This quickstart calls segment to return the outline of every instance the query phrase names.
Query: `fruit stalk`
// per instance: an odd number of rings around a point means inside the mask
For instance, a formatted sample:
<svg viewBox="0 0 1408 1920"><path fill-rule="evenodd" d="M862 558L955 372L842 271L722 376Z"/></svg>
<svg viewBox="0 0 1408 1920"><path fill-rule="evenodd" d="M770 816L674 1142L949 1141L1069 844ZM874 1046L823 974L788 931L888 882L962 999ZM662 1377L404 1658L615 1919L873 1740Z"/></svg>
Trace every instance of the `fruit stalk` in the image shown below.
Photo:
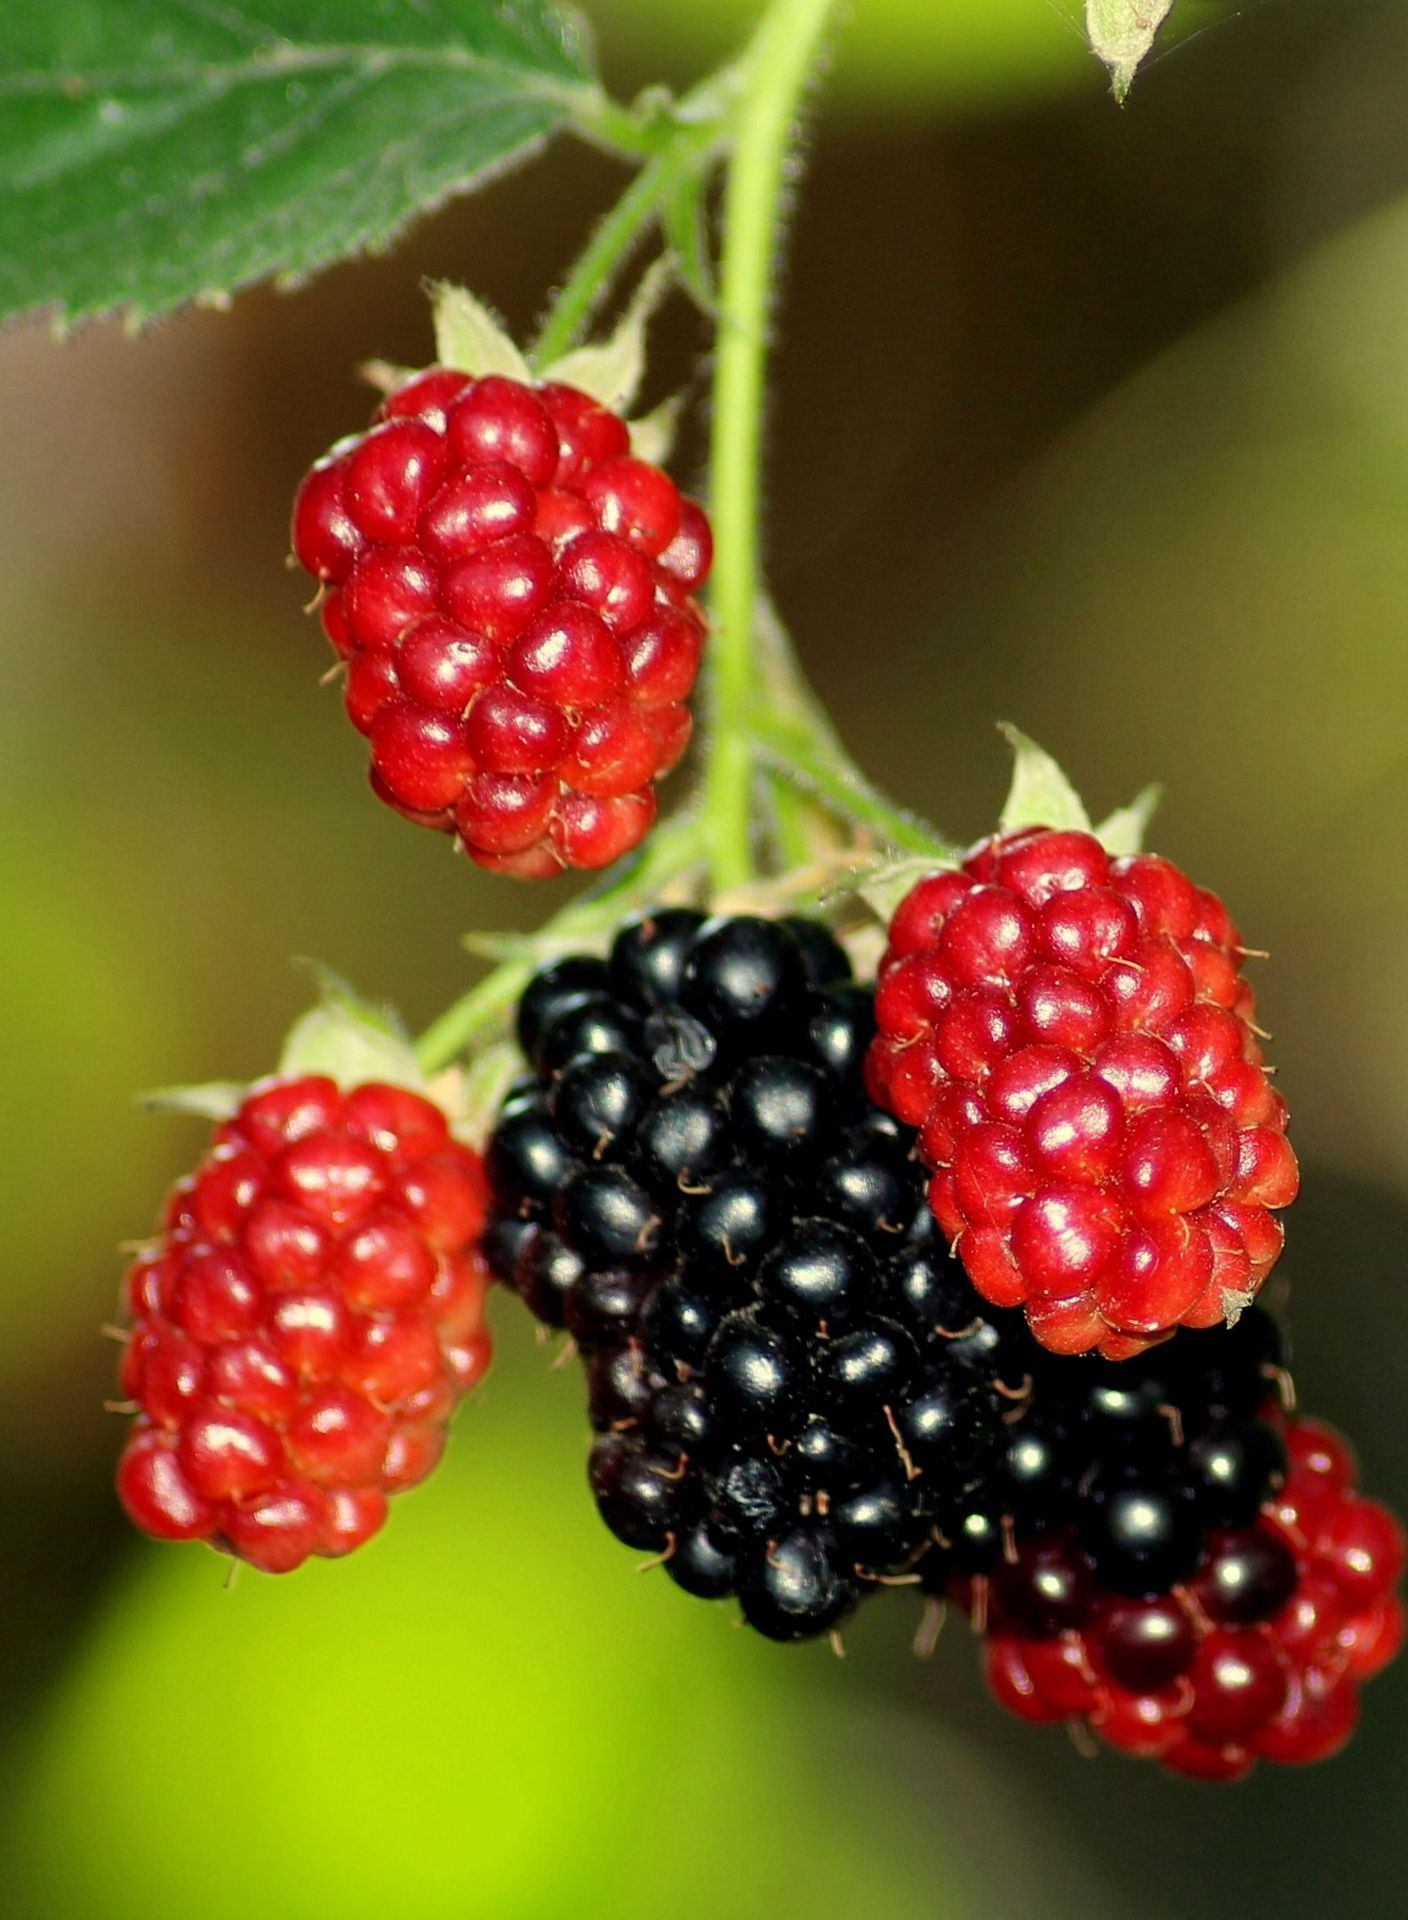
<svg viewBox="0 0 1408 1920"><path fill-rule="evenodd" d="M755 683L753 626L760 585L759 538L761 455L769 321L776 283L787 174L799 101L813 68L834 8L834 0L774 0L745 58L746 78L735 125L735 146L725 189L720 305L710 461L710 502L716 540L711 603L716 629L711 643L712 729L704 791L712 877L719 890L746 883L751 876L750 818L753 780L747 714Z"/></svg>

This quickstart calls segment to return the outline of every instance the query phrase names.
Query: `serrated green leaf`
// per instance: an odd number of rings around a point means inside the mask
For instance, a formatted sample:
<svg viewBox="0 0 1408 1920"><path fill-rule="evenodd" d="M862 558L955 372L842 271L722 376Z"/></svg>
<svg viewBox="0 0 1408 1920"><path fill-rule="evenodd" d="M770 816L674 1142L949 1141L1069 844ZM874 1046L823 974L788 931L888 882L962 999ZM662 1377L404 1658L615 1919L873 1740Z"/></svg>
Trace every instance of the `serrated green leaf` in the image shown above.
<svg viewBox="0 0 1408 1920"><path fill-rule="evenodd" d="M615 413L629 408L639 388L645 369L645 334L650 319L675 277L675 263L670 256L655 261L645 274L615 329L607 339L573 349L540 370L540 378L575 386Z"/></svg>
<svg viewBox="0 0 1408 1920"><path fill-rule="evenodd" d="M294 280L349 254L387 245L411 218L508 165L600 101L574 21L544 0L245 0L235 6L190 0L17 0L0 8L0 318L51 305L65 323L124 307L139 321L193 298L216 300L265 275Z"/></svg>
<svg viewBox="0 0 1408 1920"><path fill-rule="evenodd" d="M477 377L495 373L526 384L532 381L532 375L525 358L491 310L466 289L449 283L438 283L431 289L437 363Z"/></svg>
<svg viewBox="0 0 1408 1920"><path fill-rule="evenodd" d="M1150 51L1159 29L1171 11L1173 0L1086 0L1086 31L1092 49L1110 71L1112 88L1116 100L1122 104L1127 96L1138 68Z"/></svg>
<svg viewBox="0 0 1408 1920"><path fill-rule="evenodd" d="M1144 787L1130 804L1115 810L1094 828L1095 835L1107 852L1115 857L1137 854L1142 850L1146 830L1162 799L1162 786L1156 782Z"/></svg>
<svg viewBox="0 0 1408 1920"><path fill-rule="evenodd" d="M1004 723L1000 729L1016 754L1010 789L998 823L1003 834L1039 826L1058 830L1091 831L1090 817L1074 788L1054 758L1014 726Z"/></svg>

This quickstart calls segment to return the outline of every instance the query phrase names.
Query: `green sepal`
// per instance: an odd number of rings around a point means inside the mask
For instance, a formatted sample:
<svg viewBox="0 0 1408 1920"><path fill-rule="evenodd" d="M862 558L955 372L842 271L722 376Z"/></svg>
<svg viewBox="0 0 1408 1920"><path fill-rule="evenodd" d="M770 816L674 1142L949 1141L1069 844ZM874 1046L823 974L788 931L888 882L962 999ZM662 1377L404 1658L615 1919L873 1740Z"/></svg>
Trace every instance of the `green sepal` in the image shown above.
<svg viewBox="0 0 1408 1920"><path fill-rule="evenodd" d="M136 1096L137 1105L152 1112L172 1112L196 1116L218 1122L230 1118L239 1108L247 1092L246 1086L240 1083L221 1081L188 1086L168 1087L143 1091Z"/></svg>
<svg viewBox="0 0 1408 1920"><path fill-rule="evenodd" d="M523 355L493 311L468 290L448 282L434 282L428 288L432 302L437 363L478 378L494 373L523 383L531 383L533 375Z"/></svg>
<svg viewBox="0 0 1408 1920"><path fill-rule="evenodd" d="M1095 835L1112 858L1138 854L1142 849L1145 832L1162 799L1162 786L1158 783L1151 783L1142 789L1132 802L1115 810L1094 828Z"/></svg>
<svg viewBox="0 0 1408 1920"><path fill-rule="evenodd" d="M1092 50L1109 70L1113 94L1119 105L1124 103L1139 67L1151 51L1155 38L1172 9L1173 0L1086 0L1086 31Z"/></svg>
<svg viewBox="0 0 1408 1920"><path fill-rule="evenodd" d="M664 255L649 267L612 333L603 340L574 348L538 370L540 380L559 382L582 390L612 412L623 413L633 404L645 372L645 338L649 320L676 277L674 258Z"/></svg>
<svg viewBox="0 0 1408 1920"><path fill-rule="evenodd" d="M280 1078L323 1073L345 1088L369 1081L383 1081L424 1093L427 1084L408 1036L395 1011L363 999L339 976L315 962L301 962L314 975L319 988L319 1002L295 1022L284 1043L277 1070Z"/></svg>
<svg viewBox="0 0 1408 1920"><path fill-rule="evenodd" d="M999 728L1012 748L1015 758L1010 788L999 818L999 830L1004 836L1038 826L1058 831L1091 832L1091 819L1077 792L1055 759L1016 727L1004 722Z"/></svg>

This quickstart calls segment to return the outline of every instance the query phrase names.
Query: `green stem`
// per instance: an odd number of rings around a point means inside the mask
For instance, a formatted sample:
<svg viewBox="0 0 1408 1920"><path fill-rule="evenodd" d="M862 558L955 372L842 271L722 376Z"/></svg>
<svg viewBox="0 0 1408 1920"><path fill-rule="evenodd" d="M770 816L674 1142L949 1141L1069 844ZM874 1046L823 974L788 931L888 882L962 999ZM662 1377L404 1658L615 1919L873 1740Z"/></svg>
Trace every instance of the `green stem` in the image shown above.
<svg viewBox="0 0 1408 1920"><path fill-rule="evenodd" d="M637 107L622 105L601 90L593 89L584 94L575 90L567 97L577 131L586 138L627 158L644 159L658 152L670 136L670 119L654 108L655 96L645 96Z"/></svg>
<svg viewBox="0 0 1408 1920"><path fill-rule="evenodd" d="M906 811L866 781L848 757L814 729L807 720L760 704L752 710L749 726L752 743L760 755L780 771L802 783L840 817L863 828L891 847L942 861L951 861L959 851L916 816Z"/></svg>
<svg viewBox="0 0 1408 1920"><path fill-rule="evenodd" d="M706 837L701 816L692 813L676 816L655 830L637 852L610 870L596 886L561 908L534 937L524 937L524 957L509 959L438 1017L416 1042L416 1053L423 1072L436 1073L502 1020L520 996L529 979L559 941L567 945L612 929L627 910L653 902L663 885L702 863Z"/></svg>
<svg viewBox="0 0 1408 1920"><path fill-rule="evenodd" d="M799 789L787 774L773 772L768 778L768 793L773 819L773 837L782 863L786 868L801 867L811 857L813 809L808 795Z"/></svg>
<svg viewBox="0 0 1408 1920"><path fill-rule="evenodd" d="M707 165L710 150L722 142L718 125L681 127L669 146L648 162L600 224L560 290L541 327L530 358L537 367L546 366L569 349L610 288L619 269L659 213L660 208L692 167Z"/></svg>
<svg viewBox="0 0 1408 1920"><path fill-rule="evenodd" d="M787 167L798 106L836 0L773 0L744 59L744 89L733 129L734 147L724 199L718 348L714 381L710 492L715 546L712 600L715 628L711 644L714 727L704 793L712 875L719 890L745 883L752 873L750 826L753 778L746 718L754 687L752 626L760 579L759 538L761 456L768 327L775 287Z"/></svg>

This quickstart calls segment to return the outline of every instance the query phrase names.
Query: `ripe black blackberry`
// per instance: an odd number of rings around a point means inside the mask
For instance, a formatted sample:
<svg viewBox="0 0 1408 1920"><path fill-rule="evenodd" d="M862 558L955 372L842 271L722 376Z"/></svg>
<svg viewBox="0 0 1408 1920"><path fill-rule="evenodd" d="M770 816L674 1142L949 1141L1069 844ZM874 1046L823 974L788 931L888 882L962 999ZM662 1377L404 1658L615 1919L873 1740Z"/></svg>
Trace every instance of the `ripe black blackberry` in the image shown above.
<svg viewBox="0 0 1408 1920"><path fill-rule="evenodd" d="M1027 1376L1030 1341L1013 1317L982 1308L934 1224L911 1133L868 1101L861 1070L873 1029L873 992L853 982L844 951L818 922L704 916L673 908L643 915L622 926L606 959L572 956L541 971L522 996L517 1031L534 1072L509 1094L486 1157L496 1206L486 1242L496 1272L545 1324L568 1328L584 1357L593 1426L590 1481L605 1523L627 1544L660 1554L677 1585L706 1598L735 1593L750 1624L774 1640L797 1640L832 1629L883 1576L905 1569L983 1493L1004 1449L1004 1417L1019 1400L998 1386Z"/></svg>
<svg viewBox="0 0 1408 1920"><path fill-rule="evenodd" d="M1007 1427L1005 1458L946 1546L935 1545L918 1568L925 1591L937 1594L973 1576L993 1575L995 1597L1012 1596L1024 1581L1033 1592L1013 1602L1021 1619L1047 1613L1053 1565L1074 1566L1085 1587L1135 1599L1154 1599L1187 1582L1205 1565L1210 1539L1248 1530L1284 1478L1287 1465L1277 1384L1285 1377L1286 1349L1277 1325L1263 1309L1252 1306L1230 1330L1180 1331L1162 1345L1124 1362L1052 1357L1030 1347L1031 1391Z"/></svg>

